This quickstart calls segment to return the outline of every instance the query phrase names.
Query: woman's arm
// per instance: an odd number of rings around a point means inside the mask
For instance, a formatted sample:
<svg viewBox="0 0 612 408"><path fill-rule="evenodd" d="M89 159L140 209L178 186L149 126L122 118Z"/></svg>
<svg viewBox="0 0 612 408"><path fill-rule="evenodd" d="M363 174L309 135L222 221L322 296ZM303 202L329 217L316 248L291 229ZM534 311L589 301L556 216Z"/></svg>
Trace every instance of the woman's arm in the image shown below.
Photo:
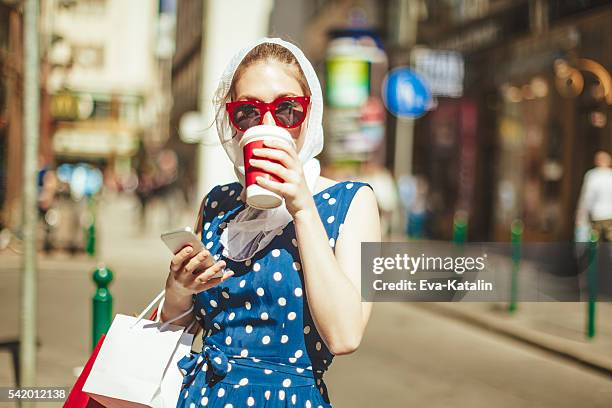
<svg viewBox="0 0 612 408"><path fill-rule="evenodd" d="M319 333L331 352L336 355L351 353L357 349L360 343L371 312L372 303L361 301L361 242L374 241L378 242L381 238L379 216L375 196L370 188L362 187L356 194L350 207L337 242L335 256L328 242L328 237L316 207L296 213L295 226L304 275L306 292L312 317Z"/></svg>
<svg viewBox="0 0 612 408"><path fill-rule="evenodd" d="M165 287L165 301L160 316L160 321L167 321L186 312L191 307L193 300L193 295L217 285L233 275L233 271L226 271L221 278L210 278L225 267L225 261L215 262L209 251L203 248L200 252L195 252L191 246L187 246L177 253L172 259ZM196 222L195 233L201 238L204 209L207 201L205 197L202 201L198 214L198 218ZM196 311L172 323L186 327L194 320ZM197 335L200 329L200 325L196 323L190 332Z"/></svg>

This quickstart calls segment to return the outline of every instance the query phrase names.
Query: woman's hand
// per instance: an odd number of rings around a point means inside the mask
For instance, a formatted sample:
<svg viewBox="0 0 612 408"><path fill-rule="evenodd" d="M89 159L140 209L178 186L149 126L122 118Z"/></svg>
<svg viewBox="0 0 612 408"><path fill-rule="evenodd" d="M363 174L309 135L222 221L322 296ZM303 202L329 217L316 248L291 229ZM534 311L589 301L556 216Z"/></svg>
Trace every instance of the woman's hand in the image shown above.
<svg viewBox="0 0 612 408"><path fill-rule="evenodd" d="M191 246L186 246L173 257L171 262L169 275L166 284L166 290L171 291L178 295L185 297L207 290L233 276L234 272L229 270L225 272L222 277L212 278L216 273L223 270L226 265L224 261L215 262L209 251L204 249L196 253Z"/></svg>
<svg viewBox="0 0 612 408"><path fill-rule="evenodd" d="M265 159L251 159L250 164L274 175L283 180L285 182L277 182L261 176L256 178L256 182L261 186L283 197L288 211L295 218L296 214L303 210L307 210L316 209L312 194L307 185L304 175L302 165L295 148L284 143L273 140L267 140L263 142L266 148L254 148L252 153L256 156ZM279 161L279 163L272 162L271 160Z"/></svg>

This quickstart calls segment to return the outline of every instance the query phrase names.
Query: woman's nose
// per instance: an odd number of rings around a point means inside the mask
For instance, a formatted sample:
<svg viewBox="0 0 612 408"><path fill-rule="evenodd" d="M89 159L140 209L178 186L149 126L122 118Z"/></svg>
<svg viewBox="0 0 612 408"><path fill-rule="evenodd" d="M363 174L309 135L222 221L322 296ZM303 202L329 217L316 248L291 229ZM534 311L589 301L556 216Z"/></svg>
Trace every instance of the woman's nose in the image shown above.
<svg viewBox="0 0 612 408"><path fill-rule="evenodd" d="M270 111L266 112L263 118L262 124L269 125L275 125L276 123Z"/></svg>

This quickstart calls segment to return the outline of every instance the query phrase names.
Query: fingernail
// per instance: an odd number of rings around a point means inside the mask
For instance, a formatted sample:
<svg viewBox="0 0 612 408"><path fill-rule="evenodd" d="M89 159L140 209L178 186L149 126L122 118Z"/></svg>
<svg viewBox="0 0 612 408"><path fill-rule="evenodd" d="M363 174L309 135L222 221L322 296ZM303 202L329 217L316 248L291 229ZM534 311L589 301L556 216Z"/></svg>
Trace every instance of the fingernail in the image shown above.
<svg viewBox="0 0 612 408"><path fill-rule="evenodd" d="M194 250L190 247L188 247L186 250L187 253L190 253Z"/></svg>

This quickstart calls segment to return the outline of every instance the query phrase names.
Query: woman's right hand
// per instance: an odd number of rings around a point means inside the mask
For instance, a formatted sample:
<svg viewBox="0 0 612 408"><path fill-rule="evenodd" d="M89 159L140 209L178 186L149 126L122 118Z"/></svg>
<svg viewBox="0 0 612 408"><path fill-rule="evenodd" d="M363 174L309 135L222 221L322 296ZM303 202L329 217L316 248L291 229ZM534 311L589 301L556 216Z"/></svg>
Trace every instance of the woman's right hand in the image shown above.
<svg viewBox="0 0 612 408"><path fill-rule="evenodd" d="M215 286L233 276L234 272L230 270L224 272L222 277L212 278L217 273L224 270L226 263L222 260L215 262L210 252L206 249L196 252L191 246L187 246L175 254L171 262L169 275L166 284L166 290L172 291L178 295L185 296L190 296L209 289Z"/></svg>

